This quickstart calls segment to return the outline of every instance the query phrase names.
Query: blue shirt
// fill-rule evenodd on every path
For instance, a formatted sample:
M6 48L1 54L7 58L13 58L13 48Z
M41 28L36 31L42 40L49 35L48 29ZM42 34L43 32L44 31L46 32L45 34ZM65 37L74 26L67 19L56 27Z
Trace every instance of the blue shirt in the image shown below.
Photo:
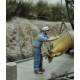
M48 40L48 36L43 33L39 33L38 35L32 42L33 47L41 47L43 42Z

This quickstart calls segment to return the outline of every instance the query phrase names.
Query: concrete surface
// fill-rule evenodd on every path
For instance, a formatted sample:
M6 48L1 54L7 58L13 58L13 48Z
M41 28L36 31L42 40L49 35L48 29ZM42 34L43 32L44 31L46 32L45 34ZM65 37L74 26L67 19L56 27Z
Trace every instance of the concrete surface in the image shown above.
M46 80L50 78L51 77L51 73L54 73L58 75L63 74L66 72L74 71L74 58L69 55L65 54L62 54L64 55L54 58L53 60L49 65L48 60L46 60L44 59L43 65L45 69L46 70L44 74L39 75L38 73L38 75L34 74L34 73L33 70L34 72L33 65L33 60L27 61L20 63L17 64L17 80Z

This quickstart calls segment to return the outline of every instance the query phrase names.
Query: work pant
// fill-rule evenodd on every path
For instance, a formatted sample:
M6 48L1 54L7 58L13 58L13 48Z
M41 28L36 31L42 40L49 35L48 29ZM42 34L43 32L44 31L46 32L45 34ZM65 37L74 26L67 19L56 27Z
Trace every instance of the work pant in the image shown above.
M42 69L42 65L43 59L41 52L41 48L35 48L34 46L33 50L34 62L34 70L38 70Z

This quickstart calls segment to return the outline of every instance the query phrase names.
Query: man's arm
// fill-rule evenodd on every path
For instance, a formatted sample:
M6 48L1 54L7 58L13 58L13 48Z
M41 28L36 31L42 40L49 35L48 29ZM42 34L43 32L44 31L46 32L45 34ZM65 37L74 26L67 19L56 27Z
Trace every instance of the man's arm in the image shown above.
M48 37L47 36L39 35L38 39L40 40L38 41L47 41L48 39Z
M53 41L59 38L61 36L55 36L57 37L52 37L48 38L47 42L48 41Z

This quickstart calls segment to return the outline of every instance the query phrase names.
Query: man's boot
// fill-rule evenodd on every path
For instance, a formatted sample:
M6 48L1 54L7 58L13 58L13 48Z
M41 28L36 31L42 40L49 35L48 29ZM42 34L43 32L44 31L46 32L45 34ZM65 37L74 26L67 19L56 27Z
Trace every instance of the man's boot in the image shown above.
M43 69L40 69L41 72L45 72L45 69L41 68Z
M43 74L43 72L41 71L36 70L36 71L33 72L36 74Z

